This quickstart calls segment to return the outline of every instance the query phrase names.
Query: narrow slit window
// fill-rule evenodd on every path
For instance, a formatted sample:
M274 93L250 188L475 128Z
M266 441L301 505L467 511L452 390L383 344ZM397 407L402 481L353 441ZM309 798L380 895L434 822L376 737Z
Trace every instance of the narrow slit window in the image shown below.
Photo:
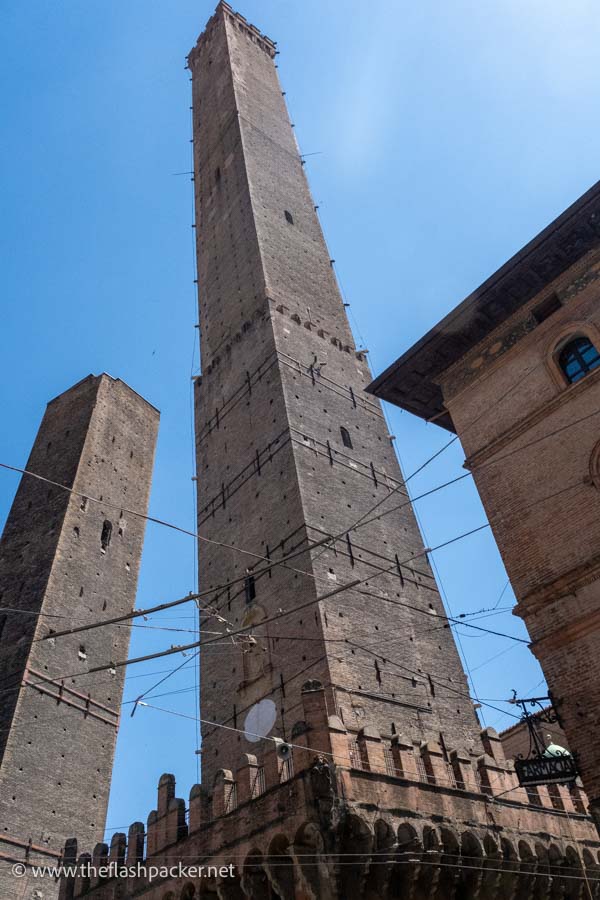
M219 166L215 170L215 181L218 185L221 179L221 171Z
M106 552L110 543L112 535L112 524L109 520L105 520L103 524L101 535L101 546L102 552Z
M292 214L287 210L284 211L285 218L288 223L292 225L294 224L294 220Z
M354 449L349 431L345 427L341 426L340 430L342 442L344 446L350 449Z
M245 598L247 604L251 603L256 597L256 591L255 578L253 575L249 575L245 580Z

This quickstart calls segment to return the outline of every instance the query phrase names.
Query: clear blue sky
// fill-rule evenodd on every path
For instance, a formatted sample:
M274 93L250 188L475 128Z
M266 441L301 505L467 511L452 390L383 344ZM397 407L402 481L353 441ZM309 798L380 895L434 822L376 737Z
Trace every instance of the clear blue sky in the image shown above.
M323 0L248 0L239 11L279 43L279 68L302 150L309 154L307 170L346 295L377 374L599 177L600 144L598 59L600 8L594 0L499 0L495 3L385 0L375 3ZM0 222L4 283L0 332L0 461L24 464L47 400L92 371L120 376L162 410L162 420L151 505L153 515L193 528L190 375L197 367L191 221L191 184L184 174L190 165L189 84L183 60L212 11L213 1L24 0L3 6L0 63L4 87L2 153L4 213ZM117 831L153 808L156 782L163 771L175 772L183 797L196 779L195 722L143 708L132 719L126 706L119 740L108 827ZM434 555L444 592L454 615L495 605L507 579L488 530ZM458 629L479 697L500 699L542 687L540 669L525 645ZM195 586L193 540L149 525L137 603L146 606L183 595ZM430 547L486 521L469 480L417 505ZM447 433L390 407L392 426L407 475L447 440ZM180 691L152 702L192 717L197 715L193 662L155 692ZM461 473L463 457L457 444L410 483L415 494ZM132 654L152 652L194 636L138 627L133 635ZM174 658L130 669L125 701L154 682L143 674L173 667ZM193 611L186 607L145 624L193 629ZM516 635L525 634L520 622L507 610L479 623ZM15 476L0 472L0 521L4 521L17 484ZM484 708L486 723L505 728L512 720ZM499 606L514 602L508 589Z

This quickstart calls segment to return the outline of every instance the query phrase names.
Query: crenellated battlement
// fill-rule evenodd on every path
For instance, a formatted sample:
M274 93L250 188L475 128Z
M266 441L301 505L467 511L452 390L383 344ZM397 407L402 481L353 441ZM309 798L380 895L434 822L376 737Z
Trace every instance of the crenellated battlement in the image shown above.
M195 46L188 55L187 62L189 68L193 68L197 59L201 58L203 52L210 49L213 36L219 21L226 17L236 28L272 58L277 54L276 43L247 20L241 13L237 12L224 0L220 0L213 15L208 21L204 30L199 37Z
M163 865L192 857L208 864L233 863L243 886L249 856L271 854L275 839L296 850L296 863L302 871L301 847L316 840L313 832L307 837L310 822L318 831L320 849L345 847L348 853L356 840L356 828L372 850L382 822L398 844L408 838L414 854L438 852L465 854L465 847L481 858L524 859L530 865L551 851L564 860L586 850L587 866L596 866L598 847L594 826L585 814L587 803L581 790L539 788L529 793L519 786L512 762L507 760L498 734L490 727L481 732L482 751L478 756L459 748L446 749L438 742L411 743L398 734L387 740L368 724L356 733L348 730L338 716L329 712L326 693L320 682L305 683L302 693L303 718L294 725L290 746L278 740L264 740L255 754L242 753L236 770L219 769L211 787L193 785L187 802L176 796L175 776L166 773L159 779L156 808L149 813L146 825L135 821L127 833L114 834L110 846L102 844L79 856L80 863L131 865L141 863ZM64 886L63 898L108 897L105 881L80 878ZM76 843L69 842L64 858L75 859ZM325 868L333 863L325 854L322 861Z

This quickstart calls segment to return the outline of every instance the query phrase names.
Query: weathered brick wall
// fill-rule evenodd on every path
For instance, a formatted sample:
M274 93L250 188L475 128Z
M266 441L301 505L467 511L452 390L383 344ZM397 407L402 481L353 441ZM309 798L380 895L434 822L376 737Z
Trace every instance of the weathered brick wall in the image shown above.
M555 350L569 335L586 334L600 347L600 251L591 251L445 373L442 380L445 400L468 457L467 464L471 469L519 602L516 613L525 619L549 686L557 698L569 744L578 757L585 786L595 808L600 800L599 699L600 596L597 577L600 571L600 497L593 453L599 441L600 373L597 369L575 384L567 385L556 363ZM532 310L554 293L563 305L540 324L532 328Z
M21 614L7 614L0 644L2 755L0 767L0 853L22 860L27 843L58 854L66 838L75 834L92 843L103 832L125 670L92 676L78 675L88 668L127 658L130 628L114 626L45 641L39 639L54 631L127 613L134 605L145 523L126 510L147 511L159 413L122 382L104 375L89 377L49 403L26 468L76 492L72 494L34 478L23 476L8 518L0 547L0 605L25 611ZM16 887L2 867L0 895L13 896L6 884ZM102 548L102 535L107 533L106 521L113 525L109 544ZM83 501L81 493L103 502Z
M233 647L206 644L201 656L202 718L242 728L247 710L262 697L271 696L279 709L274 735L288 738L300 714L300 687L307 677L316 677L328 686L329 703L355 729L370 717L385 734L401 733L415 741L437 739L442 730L453 744L475 749L479 746L478 726L452 635L443 625L444 612L378 401L363 393L371 377L364 355L357 353L309 190L273 61L274 46L221 5L189 58L192 72L199 297L203 374L196 389L199 526L200 535L276 559L327 535L343 533L381 502L379 513L402 503L404 508L359 528L330 546L296 557L287 569L279 565L256 580L256 600L247 605L243 586L222 592L218 586L242 575L257 559L200 541L200 587L216 591L210 600L235 627L252 622L258 645L249 653ZM242 753L253 749L241 736L203 725L203 781L209 790L219 768L235 769ZM318 604L316 598L352 580L369 578L373 581ZM312 606L260 629L260 618L313 602ZM341 427L347 430L352 447L343 446ZM206 624L205 641L213 640L213 626Z
M417 748L400 740L386 741L369 722L358 738L359 751L349 764L345 757L351 737L337 716L328 716L326 694L312 681L302 692L304 729L292 751L295 776L282 780L273 745L267 743L236 772L223 773L210 798L198 784L191 789L188 803L177 796L174 776L165 773L159 781L156 808L148 816L146 849L140 840L144 827L139 821L125 834L114 834L110 847L70 848L72 860L90 858L96 865L105 863L134 865L145 860L147 871L131 876L123 873L105 880L84 877L62 884L61 900L143 897L149 900L185 900L214 895L239 898L275 895L291 900L310 898L391 898L414 896L445 900L449 897L528 900L533 896L580 896L587 876L592 897L598 897L598 840L593 824L583 811L581 798L559 785L551 796L545 787L527 794L518 784L513 765L505 759L500 739L492 728L481 732L482 755L471 757L449 746L450 765L435 741ZM227 875L179 873L178 866L232 866ZM254 771L263 766L264 778L257 792L251 793ZM150 878L150 867L175 867L175 874L155 872Z

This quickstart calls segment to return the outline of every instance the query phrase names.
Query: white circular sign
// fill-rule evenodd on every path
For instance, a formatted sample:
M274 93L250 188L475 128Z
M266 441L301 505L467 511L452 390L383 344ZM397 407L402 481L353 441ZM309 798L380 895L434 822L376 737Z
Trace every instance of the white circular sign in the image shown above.
M275 704L272 700L265 698L253 706L249 711L246 717L244 725L245 736L248 741L254 743L259 741L268 735L272 728L275 722L277 713Z

